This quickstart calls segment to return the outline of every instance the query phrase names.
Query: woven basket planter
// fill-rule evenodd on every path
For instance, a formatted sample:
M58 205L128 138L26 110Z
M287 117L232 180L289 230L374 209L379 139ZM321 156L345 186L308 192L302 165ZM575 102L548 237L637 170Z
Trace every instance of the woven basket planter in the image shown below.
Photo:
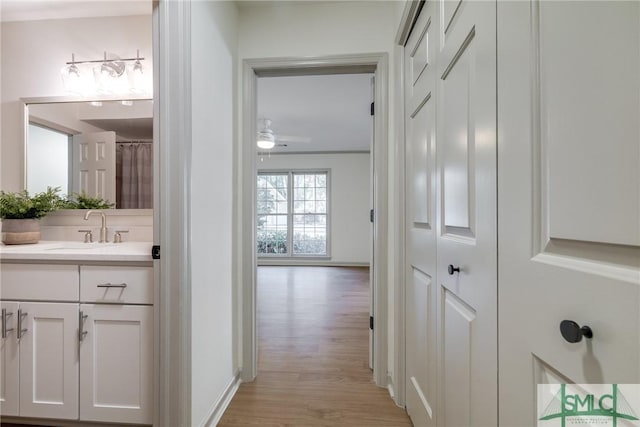
M40 228L40 223L39 219L2 219L2 242L7 245L32 244L38 243L41 237Z

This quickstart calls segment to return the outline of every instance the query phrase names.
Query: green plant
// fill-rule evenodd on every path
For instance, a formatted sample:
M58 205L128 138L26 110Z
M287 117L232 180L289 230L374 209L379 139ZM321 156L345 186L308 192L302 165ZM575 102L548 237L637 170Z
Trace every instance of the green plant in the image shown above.
M287 236L286 231L258 230L257 233L257 251L259 254L272 253L272 254L277 253L282 254L287 253Z
M114 207L114 203L112 203L100 197L90 197L85 194L73 193L64 201L64 209L109 209Z
M62 208L64 205L64 201L58 194L60 187L53 188L48 187L46 191L30 196L27 190L19 192L10 192L0 191L0 218L5 219L35 219L40 218L55 210Z

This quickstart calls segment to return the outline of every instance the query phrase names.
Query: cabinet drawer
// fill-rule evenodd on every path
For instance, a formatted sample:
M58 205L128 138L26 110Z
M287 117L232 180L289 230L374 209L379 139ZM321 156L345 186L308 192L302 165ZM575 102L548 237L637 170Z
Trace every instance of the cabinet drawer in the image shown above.
M132 304L153 304L153 267L114 267L80 266L80 300L86 302Z
M63 301L77 301L79 296L79 278L77 265L18 264L1 264L0 269L0 298L5 299Z

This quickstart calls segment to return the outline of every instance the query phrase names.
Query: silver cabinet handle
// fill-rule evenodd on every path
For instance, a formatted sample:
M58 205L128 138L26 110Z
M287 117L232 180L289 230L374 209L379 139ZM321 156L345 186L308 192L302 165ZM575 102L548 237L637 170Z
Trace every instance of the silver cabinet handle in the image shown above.
M82 342L84 338L88 333L87 331L84 331L84 322L88 317L83 311L79 311L79 329L78 338L80 342Z
M128 284L124 283L118 284L104 283L106 284L98 284L97 287L100 288L126 288Z
M13 312L7 312L6 308L1 310L2 332L2 338L7 338L7 333L14 330L14 328L7 328L7 319L13 315Z
M27 316L28 314L27 312L23 312L22 309L18 309L17 322L17 339L20 340L28 330L27 328L22 329L22 326L23 318Z

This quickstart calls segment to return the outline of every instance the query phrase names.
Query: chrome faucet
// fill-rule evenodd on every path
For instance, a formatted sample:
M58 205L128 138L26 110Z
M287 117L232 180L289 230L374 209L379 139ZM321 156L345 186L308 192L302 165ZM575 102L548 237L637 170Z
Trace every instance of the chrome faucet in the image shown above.
M86 212L84 216L84 220L88 220L90 215L95 213L96 214L100 214L101 216L101 223L99 243L104 243L108 242L107 237L106 214L104 212L97 210L90 210Z

